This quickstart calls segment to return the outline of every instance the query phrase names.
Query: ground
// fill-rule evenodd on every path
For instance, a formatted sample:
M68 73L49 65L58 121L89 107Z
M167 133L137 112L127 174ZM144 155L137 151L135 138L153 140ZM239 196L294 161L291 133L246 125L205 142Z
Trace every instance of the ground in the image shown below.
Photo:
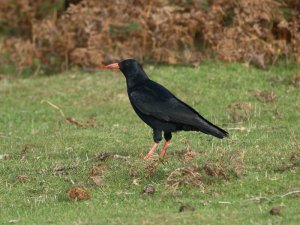
M213 61L201 64L197 69L179 66L146 66L145 69L152 79L164 85L178 97L200 112L203 116L229 132L231 137L221 140L197 132L181 132L174 135L165 160L161 162L155 155L153 160L146 162L141 159L153 144L151 129L138 118L131 107L127 95L124 77L120 72L102 71L91 73L76 71L50 76L35 76L16 78L1 75L0 86L0 212L0 223L33 224L299 224L300 218L299 196L300 186L300 131L299 127L300 109L299 69L293 65L279 65L264 71L238 64L225 64ZM80 191L82 187L83 195L73 200L74 192ZM152 184L156 192L149 189L143 194L144 186Z

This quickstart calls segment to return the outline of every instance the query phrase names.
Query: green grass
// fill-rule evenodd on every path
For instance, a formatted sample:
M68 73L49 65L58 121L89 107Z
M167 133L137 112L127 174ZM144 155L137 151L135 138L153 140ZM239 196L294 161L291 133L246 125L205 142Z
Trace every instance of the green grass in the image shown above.
M140 158L141 154L146 154L152 144L152 131L135 114L128 101L124 77L120 72L100 71L96 74L89 74L77 72L48 77L35 77L24 79L0 79L0 155L9 154L8 160L0 160L0 224L6 224L10 221L19 224L299 224L300 217L299 194L292 194L281 198L277 196L300 189L299 149L300 141L299 119L300 115L300 88L291 84L292 76L298 73L295 66L279 66L263 71L236 64L223 64L216 62L206 62L198 68L176 67L163 66L159 67L147 66L145 69L152 79L164 85L179 97L188 103L208 119L230 132L230 139L220 140L203 134L192 132L181 132L174 135L164 164L160 164L149 178L145 178L147 162L143 162ZM167 178L174 169L197 164L203 177L204 189L187 184L181 186L174 194L165 188ZM61 108L65 114L79 121L84 121L91 116L96 118L97 127L81 128L66 122L58 111L46 104L42 104L41 100L47 100ZM103 186L93 188L88 175L90 168L102 162L108 167L103 174ZM86 201L68 201L67 190L74 185L86 187L91 194L91 199ZM229 105L240 102L251 103L252 108L249 113L240 112L245 118L235 121L231 119ZM238 150L244 152L244 171L242 176L234 176L230 155ZM220 166L229 178L228 180L207 175L202 168L207 161ZM126 160L111 157L104 162L92 160L95 155L102 152L109 152L130 157ZM258 91L271 91L277 96L274 102L259 102L255 96ZM188 145L197 152L197 157L189 161L184 161L179 153L186 149ZM54 168L58 165L68 166L76 161L80 166L59 175L54 175ZM145 184L154 184L157 190L153 196L140 197ZM290 158L293 153L299 153L295 168L277 172L278 168L291 164ZM177 212L182 204L188 204L194 207L196 211ZM282 206L281 215L270 215L270 208ZM28 175L28 180L22 182L17 179L18 175ZM130 168L138 172L138 177L130 177ZM136 178L139 186L132 183ZM261 197L260 202L252 199ZM244 131L236 129L243 127Z

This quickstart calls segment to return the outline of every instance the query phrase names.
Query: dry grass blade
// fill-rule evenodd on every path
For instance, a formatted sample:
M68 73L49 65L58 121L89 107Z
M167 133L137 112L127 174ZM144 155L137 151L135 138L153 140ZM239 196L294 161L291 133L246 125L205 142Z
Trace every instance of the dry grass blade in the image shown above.
M229 178L225 173L224 169L222 167L218 166L213 166L210 162L206 162L203 167L203 168L207 175L218 178L222 178L221 177L225 179L225 180L229 180Z
M241 177L243 175L245 168L244 157L245 159L245 151L243 150L238 150L231 152L229 159L234 173L237 177Z
M195 186L200 188L204 190L204 187L202 175L199 173L199 169L197 165L191 165L193 166L179 168L175 170L168 176L167 181L165 187L166 190L170 190L174 193L176 192L179 187L180 186L184 184Z
M30 144L26 144L22 146L21 149L20 156L20 160L24 160L26 156L26 154L28 151L30 149L34 146Z
M138 171L131 165L129 169L129 175L132 177L138 177L139 175Z
M187 142L187 148L185 149L184 156L184 160L187 161L194 159L197 155L197 153L194 149L193 150Z
M288 170L293 170L300 166L300 153L296 152L298 153L292 153L291 155L288 163L285 163L279 167L274 170L276 172L284 172Z
M261 102L274 102L276 98L276 97L273 92L265 91L257 91L255 94L256 99Z
M230 103L232 104L228 105L228 109L230 113L230 119L235 122L249 120L252 115L253 108L251 103L247 102L239 102L237 103Z
M53 108L59 111L62 117L65 118L66 117L64 113L60 108L49 101L47 100L42 100L41 102L42 104L45 103L47 104Z
M67 166L61 164L57 164L53 169L53 175L58 176L65 175L69 174L69 170L73 170L78 168L80 166L79 163L75 162Z
M159 157L156 157L154 156L148 160L149 162L147 166L146 167L146 171L145 178L148 178L152 176L152 175L155 171L161 162L162 162Z

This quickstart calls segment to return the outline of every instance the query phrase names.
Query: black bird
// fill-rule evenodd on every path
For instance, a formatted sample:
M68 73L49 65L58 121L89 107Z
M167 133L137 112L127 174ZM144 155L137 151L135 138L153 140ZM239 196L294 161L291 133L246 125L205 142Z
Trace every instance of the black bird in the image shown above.
M164 132L164 137L166 141L161 152L160 157L164 157L168 146L172 137L172 132L181 131L199 131L216 137L221 139L228 136L227 132L213 124L204 118L196 111L191 107L179 99L163 86L149 79L142 67L135 59L128 59L118 63L114 63L103 67L105 69L111 68L120 69L124 75L126 79L128 96L132 106L135 111L142 120L153 129L153 133L154 145L145 157L145 159L150 158L162 139L162 132Z

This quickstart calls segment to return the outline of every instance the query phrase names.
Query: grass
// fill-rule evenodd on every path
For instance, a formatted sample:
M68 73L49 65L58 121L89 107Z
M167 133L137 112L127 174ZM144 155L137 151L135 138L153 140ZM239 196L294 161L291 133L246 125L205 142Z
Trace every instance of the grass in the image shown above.
M152 79L164 85L183 100L187 102L209 120L230 131L230 139L220 140L203 134L192 132L182 132L175 134L164 164L159 164L150 177L146 178L148 162L143 162L140 158L141 154L145 154L152 145L152 131L134 113L128 100L124 78L119 72L100 71L96 74L72 72L50 77L35 77L23 79L0 79L0 155L9 154L8 160L0 160L0 223L35 224L299 224L300 217L299 194L292 194L282 197L277 197L296 190L300 190L299 148L300 144L299 120L300 116L300 88L292 84L292 76L298 74L296 66L276 66L267 71L263 71L236 64L224 64L216 62L207 62L197 68L163 66L157 67L147 66L146 70ZM167 178L175 169L198 164L198 171L203 178L203 188L187 184L182 185L176 190L171 191L165 189ZM40 101L46 100L60 107L64 114L83 122L92 117L96 120L91 123L97 127L89 126L82 128L66 122L57 110ZM69 201L66 192L73 186L85 187L91 194L91 199L86 201ZM100 163L105 164L107 170L102 174L103 184L99 187L95 187L89 178L89 170ZM218 168L228 176L226 180L219 176L210 176L202 167L207 162ZM241 165L242 174L236 174L231 155L241 151L245 155ZM103 162L95 160L95 155L103 152L127 156L126 160L112 157ZM255 97L261 91L273 92L276 99L265 102ZM140 196L146 183L155 185L156 191L153 196ZM186 150L189 145L197 154L193 160L184 160L180 153ZM194 211L178 212L181 205L187 205L194 207ZM280 215L271 215L269 212L272 207L281 207ZM79 164L77 168L54 171L59 166L66 168L75 163ZM136 177L129 175L132 170L138 173ZM24 180L16 177L21 175L26 176ZM240 105L228 106L235 103L245 103Z

